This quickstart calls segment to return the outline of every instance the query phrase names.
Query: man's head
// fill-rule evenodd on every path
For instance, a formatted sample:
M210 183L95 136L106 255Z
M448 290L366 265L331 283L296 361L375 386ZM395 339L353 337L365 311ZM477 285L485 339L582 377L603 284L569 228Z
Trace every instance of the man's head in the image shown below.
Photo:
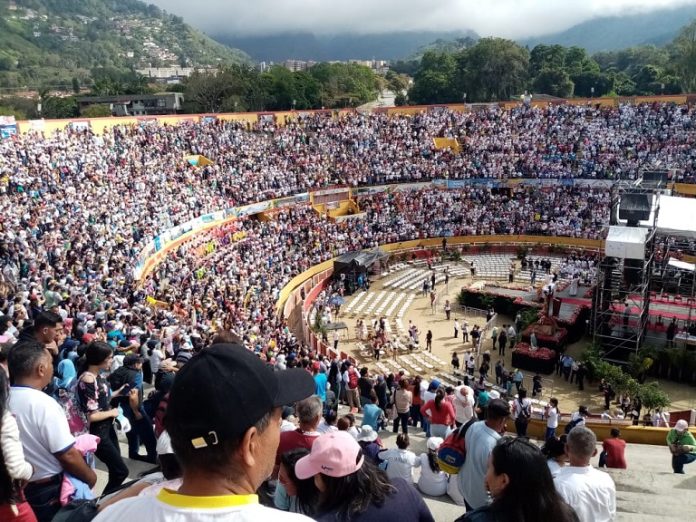
M217 344L201 352L178 372L171 390L165 424L171 438L172 445L184 471L184 484L187 476L215 475L226 481L239 484L240 492L253 493L272 472L280 436L281 406L307 398L314 390L314 380L306 371L296 369L274 372L255 355L240 345L230 344Z
M51 382L53 375L53 367L52 356L41 342L37 341L26 341L14 345L10 350L8 356L8 367L12 382L16 384L21 384L36 389L42 389Z
M61 345L64 337L62 317L54 312L44 311L37 315L33 326L35 337L44 345L55 342L57 345Z
M566 454L568 455L571 466L590 466L590 460L597 452L596 446L597 442L595 434L589 429L583 426L576 426L570 432L567 437L566 448Z
M617 428L612 428L610 432L611 437L616 438L620 437L620 430Z
M313 395L296 403L295 409L295 413L298 418L301 427L306 431L311 431L315 430L321 420L322 410L322 403L320 398L316 395Z
M489 427L499 433L504 433L506 422L510 415L510 406L505 400L499 399L493 399L488 403L486 423Z

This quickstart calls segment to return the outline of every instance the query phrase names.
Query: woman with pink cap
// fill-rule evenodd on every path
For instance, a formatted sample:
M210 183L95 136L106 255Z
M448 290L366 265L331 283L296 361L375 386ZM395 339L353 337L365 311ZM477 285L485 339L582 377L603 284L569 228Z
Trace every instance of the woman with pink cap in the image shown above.
M421 497L412 485L401 479L394 479L390 481L386 474L365 458L358 442L346 432L333 432L322 435L314 441L310 454L298 461L295 467L295 474L299 480L314 477L315 484L320 492L316 520L320 522L338 521L351 522L374 520L398 520L402 522L434 522L432 515Z

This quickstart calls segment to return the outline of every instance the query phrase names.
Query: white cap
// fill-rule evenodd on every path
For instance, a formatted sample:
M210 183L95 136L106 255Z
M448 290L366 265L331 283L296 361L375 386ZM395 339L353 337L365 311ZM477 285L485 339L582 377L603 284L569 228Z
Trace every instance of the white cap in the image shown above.
M431 437L427 439L427 449L433 451L434 451L438 450L442 443L444 442L442 438L438 437Z
M684 432L688 430L689 425L687 421L682 419L683 420L678 420L675 425L675 429L679 432Z

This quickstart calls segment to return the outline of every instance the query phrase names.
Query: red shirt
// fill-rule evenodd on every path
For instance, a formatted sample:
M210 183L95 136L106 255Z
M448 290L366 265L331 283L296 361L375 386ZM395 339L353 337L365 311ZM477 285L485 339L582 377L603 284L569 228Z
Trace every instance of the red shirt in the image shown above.
M421 407L421 413L424 415L429 415L431 424L447 425L449 426L455 423L455 415L454 408L451 402L443 399L440 405L440 409L438 410L435 405L435 400L430 400Z
M313 443L320 434L317 432L304 432L298 429L293 431L282 432L280 435L280 440L277 452L276 463L280 464L280 455L289 451L301 448L311 450Z
M613 468L626 469L627 467L624 454L626 445L624 440L617 438L611 438L605 440L603 443L603 448L606 453L606 464L608 468Z

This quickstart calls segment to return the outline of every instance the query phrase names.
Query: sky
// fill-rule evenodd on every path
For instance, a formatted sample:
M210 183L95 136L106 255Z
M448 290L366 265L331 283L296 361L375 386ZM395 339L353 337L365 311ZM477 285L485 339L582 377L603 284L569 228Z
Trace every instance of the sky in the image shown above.
M643 12L660 8L696 4L696 0L426 0L154 0L147 0L172 13L183 17L186 22L210 34L234 34L239 36L262 35L302 31L318 34L359 33L365 34L409 30L451 31L472 29L482 36L496 36L510 38L523 38L557 32L593 18L630 12Z

